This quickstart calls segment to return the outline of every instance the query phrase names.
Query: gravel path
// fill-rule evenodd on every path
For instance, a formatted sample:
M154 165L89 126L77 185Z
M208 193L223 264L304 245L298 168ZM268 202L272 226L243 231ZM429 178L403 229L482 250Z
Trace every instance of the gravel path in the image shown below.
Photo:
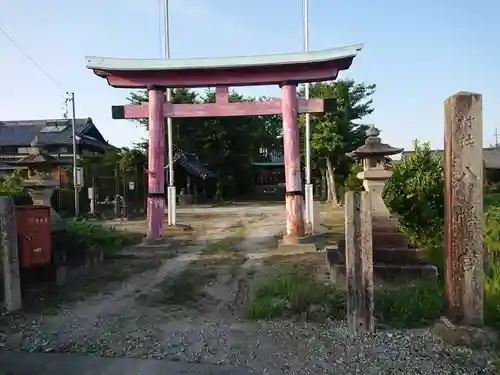
M249 367L262 374L443 374L495 374L490 355L465 349L444 347L427 330L397 331L384 331L370 336L348 337L344 323L334 322L319 324L279 321L257 323L244 321L228 309L232 301L238 303L240 282L246 271L241 263L233 279L216 292L213 285L209 288L219 300L207 310L182 310L175 313L162 307L147 304L136 298L138 294L156 290L164 279L180 273L189 266L189 261L199 258L205 246L197 240L197 245L187 248L189 256L181 256L166 261L159 269L134 277L109 295L98 296L64 308L56 315L28 315L11 325L0 327L0 345L7 349L43 352L72 353L102 356L161 359L171 361L233 365ZM224 212L233 215L225 219L219 218L208 226L206 240L221 238L231 233L229 229L237 220L245 224L245 237L235 245L243 253L264 250L270 239L283 229L283 207L266 207L226 208ZM2 342L1 331L6 335Z

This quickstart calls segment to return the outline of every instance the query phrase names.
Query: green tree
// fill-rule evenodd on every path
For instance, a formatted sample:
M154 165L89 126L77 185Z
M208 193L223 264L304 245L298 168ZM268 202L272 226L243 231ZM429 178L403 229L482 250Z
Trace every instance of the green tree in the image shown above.
M147 163L147 155L144 149L137 146L133 148L122 148L119 154L119 163L120 167L124 173L127 178L135 178L138 172L143 170Z
M337 81L312 84L310 88L310 98L336 98L336 111L322 116L311 116L311 158L314 164L320 168L322 178L326 179L327 193L327 200L335 205L338 204L337 186L342 184L349 174L351 161L344 155L364 143L366 130L368 125L357 122L374 111L372 97L375 91L376 86L363 83L357 83L352 80L341 80ZM305 116L301 116L299 120L300 126L303 127ZM304 89L299 89L299 96L304 96ZM336 178L343 180L336 182Z
M258 158L260 147L272 148L281 142L281 116L269 116L267 117L228 117L173 119L173 141L175 148L188 152L195 153L205 163L209 164L218 174L216 197L220 198L244 194L252 187L253 177L251 169L251 161ZM202 95L188 89L177 89L172 92L172 103L184 104L215 103L215 91L208 89ZM147 102L147 91L132 92L128 100L133 104L142 104ZM245 97L233 91L229 97L230 102L252 102L266 99ZM147 129L147 119L135 120ZM137 149L147 150L147 142L136 146Z

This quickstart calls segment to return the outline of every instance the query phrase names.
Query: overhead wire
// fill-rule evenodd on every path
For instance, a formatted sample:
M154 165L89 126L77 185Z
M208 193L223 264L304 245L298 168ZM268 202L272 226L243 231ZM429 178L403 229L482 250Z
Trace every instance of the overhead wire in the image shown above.
M9 34L1 27L0 26L0 31L18 50L27 58L44 74L46 78L50 80L53 84L66 93L67 91L60 84L37 63L35 59L28 54Z

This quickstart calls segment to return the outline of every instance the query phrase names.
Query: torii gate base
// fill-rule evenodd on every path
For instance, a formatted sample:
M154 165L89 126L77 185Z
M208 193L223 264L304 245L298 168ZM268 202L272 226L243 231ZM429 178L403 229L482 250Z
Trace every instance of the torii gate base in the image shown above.
M298 112L297 83L286 83L281 85L282 96L281 101L281 110L283 117L283 132L286 190L286 226L287 234L284 238L284 243L289 244L299 244L300 240L305 237L305 228L303 215L304 207L300 159L300 148L298 118ZM165 88L153 87L148 90L149 95L148 114L149 121L148 170L149 175L148 186L147 214L149 223L146 239L147 243L156 242L156 238L162 238L166 232L163 224L165 207L165 187L164 162L165 146L164 113L169 104L164 103L164 97ZM217 87L217 105L223 105L228 99L228 87ZM237 105L238 103L226 103L230 106ZM324 101L321 109L324 110Z

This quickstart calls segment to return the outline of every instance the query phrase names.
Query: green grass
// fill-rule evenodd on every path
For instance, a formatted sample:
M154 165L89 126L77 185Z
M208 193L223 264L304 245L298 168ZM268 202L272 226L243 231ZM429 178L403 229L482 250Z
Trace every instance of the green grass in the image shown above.
M251 288L250 302L247 308L247 316L251 319L270 319L280 317L286 317L301 316L312 319L340 314L338 309L343 309L342 295L336 293L332 288L325 284L316 281L306 273L303 268L296 266L279 266L272 270L265 279L257 281Z
M247 315L248 319L265 319L301 317L310 320L315 320L328 318L337 319L345 319L345 294L337 290L330 284L322 283L314 279L314 275L308 274L301 266L286 266L282 265L277 267L263 279L255 282L251 287ZM401 328L409 328L429 326L439 318L445 311L445 301L442 283L438 281L418 281L412 283L384 289L376 289L374 294L375 312L377 323L386 326ZM488 326L500 328L500 266L485 280L485 321Z

